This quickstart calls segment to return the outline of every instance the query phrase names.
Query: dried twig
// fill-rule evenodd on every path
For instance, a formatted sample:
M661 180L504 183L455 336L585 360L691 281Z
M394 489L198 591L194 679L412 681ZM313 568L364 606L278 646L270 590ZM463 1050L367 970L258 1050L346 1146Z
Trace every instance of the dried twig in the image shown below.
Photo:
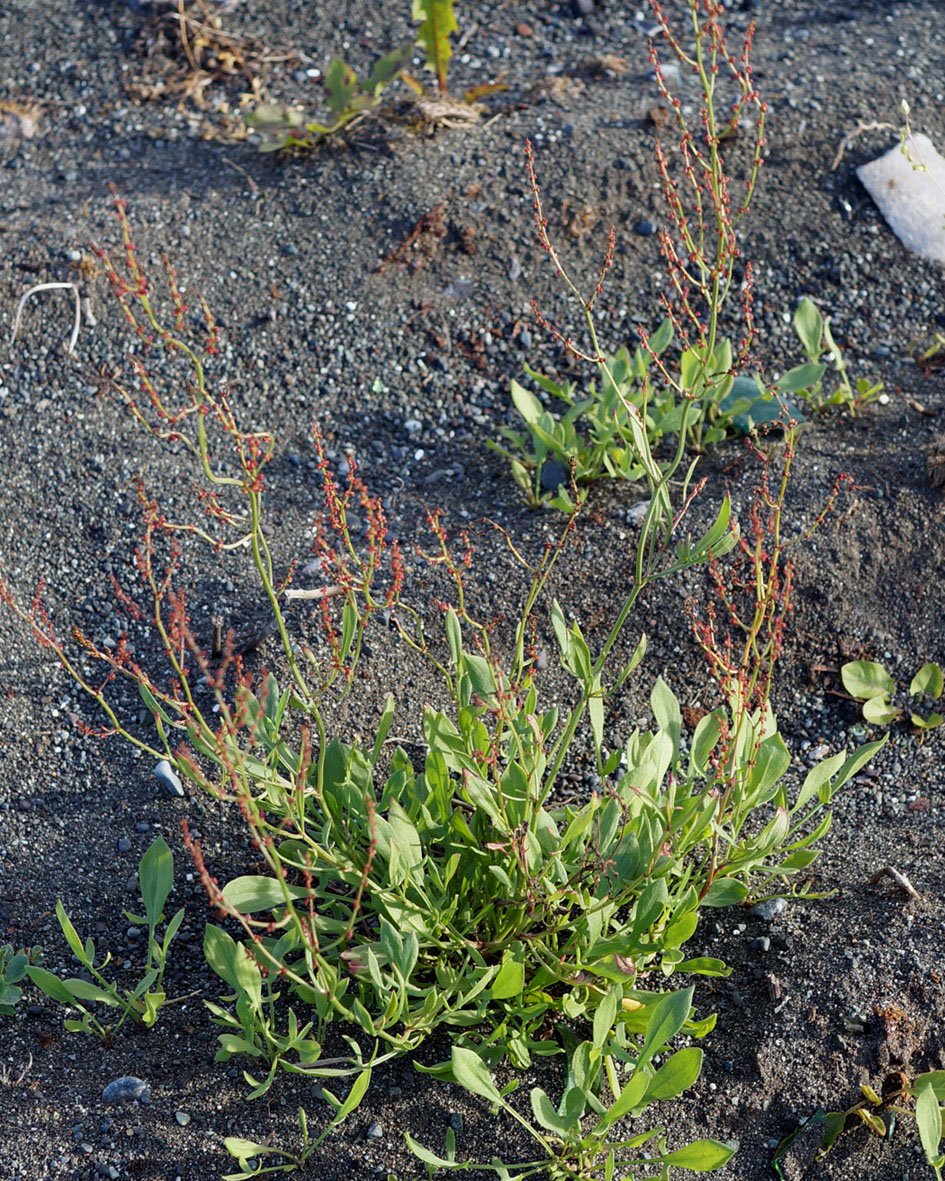
M888 877L908 895L917 900L921 900L921 897L915 889L907 877L890 865L886 865L870 878L869 885L876 885L884 876Z
M840 143L830 166L830 172L835 171L839 165L845 152L860 135L868 131L879 130L897 130L896 125L886 122L874 122L867 123L860 122L854 129L846 134Z
M288 588L283 592L285 597L290 600L320 600L327 597L336 595L344 592L345 588L339 584L325 587L310 589L304 589Z

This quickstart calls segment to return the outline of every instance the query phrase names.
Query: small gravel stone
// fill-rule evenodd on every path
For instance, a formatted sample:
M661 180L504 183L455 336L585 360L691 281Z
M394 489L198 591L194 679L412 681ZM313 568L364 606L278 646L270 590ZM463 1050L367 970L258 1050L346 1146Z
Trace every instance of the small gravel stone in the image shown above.
M653 236L656 232L656 228L654 224L647 220L642 220L635 224L634 231L641 236Z
M384 1133L383 1127L380 1122L374 1120L369 1127L366 1134L368 1139L380 1139L383 1137Z
M131 850L132 844L131 839L127 837L121 837L117 843L117 849L119 853L125 853Z
M168 760L162 760L154 767L153 776L172 794L181 797L185 794L180 780Z
M192 1117L189 1113L182 1111L177 1111L175 1114L175 1118L178 1124L182 1127L187 1126L190 1122Z
M452 1130L456 1132L462 1132L463 1128L463 1118L462 1113L454 1112L450 1114L449 1121L449 1125Z
M751 946L755 949L766 953L771 947L771 940L767 937L761 937L753 940Z
M522 270L521 265L517 259L513 257L511 261L508 273L509 279L514 282L521 276Z
M543 464L541 472L541 486L545 491L554 492L563 484L567 485L569 477L568 469L563 464L556 460L548 460Z
M627 523L637 526L642 525L650 506L651 501L647 500L638 502L631 506L627 513Z
M751 908L749 912L752 917L768 923L777 915L786 909L787 905L787 901L783 898L778 897L766 900L757 904Z
M123 1076L109 1083L103 1090L102 1098L105 1103L117 1105L135 1101L147 1104L150 1100L151 1088L147 1082L135 1076Z
M576 18L581 18L591 15L594 11L595 7L594 0L571 0L570 6L572 15Z

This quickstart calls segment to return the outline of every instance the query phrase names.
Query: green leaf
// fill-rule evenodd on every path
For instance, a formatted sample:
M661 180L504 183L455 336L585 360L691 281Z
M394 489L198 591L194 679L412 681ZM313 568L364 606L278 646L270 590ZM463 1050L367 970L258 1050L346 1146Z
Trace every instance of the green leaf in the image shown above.
M653 715L660 729L669 735L672 741L674 750L678 749L682 723L681 710L677 699L662 677L658 677L651 692L650 702Z
M883 667L876 662L861 660L844 664L840 670L843 686L850 695L861 700L867 700L882 695L890 696L895 693L896 687L894 682Z
M910 694L914 696L926 693L934 699L941 697L945 683L942 670L938 664L930 662L925 664L914 676L909 687Z
M359 1106L370 1084L372 1072L369 1068L362 1071L355 1080L332 1121L333 1126L339 1124Z
M82 963L88 965L93 957L88 954L88 949L84 946L65 910L61 900L57 900L55 912L64 935L72 951Z
M238 943L222 929L209 924L205 927L204 942L204 953L209 967L239 994L246 994L255 1006L261 1005L262 990L261 973L243 945Z
M438 1156L418 1142L407 1132L405 1138L407 1144L413 1154L421 1161L435 1168L455 1169L462 1167L455 1162Z
M593 1045L595 1049L602 1050L613 1027L617 1012L618 1002L618 988L611 987L595 1011L593 1021Z
M792 812L797 812L830 781L844 763L845 757L844 751L826 759L812 768L808 773L793 805Z
M223 1143L230 1155L241 1162L257 1156L276 1151L270 1146L263 1145L240 1137L226 1137Z
M645 1038L637 1063L638 1070L649 1063L654 1054L659 1053L670 1039L682 1028L690 1014L694 989L690 988L665 995L655 1005L647 1023Z
M931 1085L919 1085L916 1094L915 1115L921 1143L927 1160L930 1164L937 1162L941 1155L939 1145L943 1135L942 1113L934 1090Z
M32 982L44 993L58 1003L72 1005L74 1001L73 995L61 980L51 972L34 965L27 967L27 974Z
M537 1123L545 1129L563 1137L567 1135L569 1125L557 1112L546 1093L540 1087L534 1087L530 1092L532 1110Z
M357 77L356 72L340 58L333 58L330 63L325 76L325 84L328 95L328 103L332 110L339 114L343 114L348 111L358 90Z
M694 1142L663 1157L663 1163L697 1172L709 1172L721 1167L734 1155L734 1149L718 1141L706 1139Z
M535 425L544 412L541 402L533 393L513 379L511 385L511 395L514 406L528 425Z
M503 1100L482 1059L471 1049L454 1045L451 1054L451 1072L455 1081L472 1093L498 1104L502 1104Z
M823 350L822 338L823 334L823 318L816 306L809 298L805 297L799 304L794 315L794 327L808 356L816 362Z
M623 1089L617 1099L607 1110L594 1130L596 1134L603 1133L616 1121L642 1104L650 1079L648 1073L644 1070L637 1070Z
M495 682L492 669L487 660L480 656L466 652L464 656L464 663L466 671L469 675L473 690L478 696L485 699L492 695L495 691Z
M309 897L310 892L304 888L286 884L285 888L274 878L247 875L232 880L223 888L223 896L226 902L243 913L249 914L272 909L286 904L285 895L287 891L290 898L296 899Z
M776 383L779 390L785 393L797 392L803 390L808 391L821 381L826 371L826 365L809 363L791 369L780 378Z
M91 982L77 978L70 978L62 982L63 987L77 1000L101 1003L111 1007L116 1007L121 1003L116 997Z
M650 1081L645 1094L645 1101L674 1099L694 1084L700 1074L704 1051L696 1047L688 1047L674 1053L666 1062L662 1064Z
M876 725L887 725L897 720L902 714L901 710L893 706L885 695L878 695L863 702L862 713L865 720Z
M744 900L748 895L748 888L742 883L732 878L717 878L712 883L702 901L702 906L713 907L721 907L734 905Z
M141 895L144 902L149 926L153 929L160 920L167 899L173 886L174 869L172 853L165 841L159 837L151 845L140 860L139 867L139 880Z
M462 636L461 627L455 610L451 607L446 612L444 621L446 636L453 665L458 668L462 653Z
M445 93L448 62L452 53L449 36L459 28L454 10L453 0L413 0L412 14L414 22L420 25L417 31L417 41L426 51L426 67L436 73L440 91Z
M508 960L501 965L491 990L491 996L496 1000L513 998L521 995L524 989L525 977L524 964L514 960Z
M362 89L376 100L382 90L396 79L410 62L413 54L413 46L408 44L394 49L376 62L369 77L364 81Z

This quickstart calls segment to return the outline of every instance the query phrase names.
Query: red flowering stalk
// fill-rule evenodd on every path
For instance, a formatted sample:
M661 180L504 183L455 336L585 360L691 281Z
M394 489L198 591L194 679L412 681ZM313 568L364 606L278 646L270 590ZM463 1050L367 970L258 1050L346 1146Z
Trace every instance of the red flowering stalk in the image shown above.
M668 220L658 236L671 290L659 294L677 337L692 354L695 363L676 378L657 354L650 354L666 379L686 398L702 400L705 412L691 419L691 442L699 449L706 415L712 420L714 407L729 383L725 380L746 362L754 333L751 266L745 263L742 288L743 333L736 356L718 354L721 313L735 282L740 251L736 232L751 203L763 157L766 106L756 90L750 60L755 25L750 24L738 55L730 49L721 21L724 8L720 0L690 0L691 42L684 43L674 32L659 0L650 1L664 40L681 67L694 75L702 95L697 130L690 125L681 101L668 84L655 43L650 45L650 57L659 90L670 107L679 136L672 156L656 134L655 153ZM747 129L749 158L739 198L734 198L722 147L744 136Z
M718 797L718 825L737 829L746 814L744 796L764 739L777 732L769 701L775 669L783 650L788 618L793 605L793 567L789 550L796 543L807 539L824 521L842 487L851 481L846 472L837 477L830 495L812 525L795 538L784 538L783 520L785 500L795 454L796 434L788 429L777 465L774 447L763 451L754 438L749 438L749 447L762 463L759 481L747 513L747 529L732 528L739 539L730 559L723 562L713 559L708 566L713 596L699 613L691 602L688 606L695 638L706 657L711 676L722 691L726 707L716 712L720 739L710 755L713 791ZM707 891L718 870L719 834L716 830L711 853L712 864L704 887Z

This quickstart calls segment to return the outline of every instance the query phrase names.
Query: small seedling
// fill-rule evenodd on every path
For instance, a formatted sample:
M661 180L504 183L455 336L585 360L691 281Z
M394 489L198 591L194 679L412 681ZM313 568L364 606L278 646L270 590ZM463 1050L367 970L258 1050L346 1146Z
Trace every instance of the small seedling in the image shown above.
M824 317L811 299L805 297L799 304L794 316L794 326L808 358L808 363L790 370L779 382L779 388L789 391L802 398L817 412L830 406L839 405L846 407L853 416L865 405L876 400L884 401L883 383L872 383L866 378L859 378L855 385L851 381L845 359L831 331L829 317ZM826 393L822 384L829 364L833 370L839 382L832 393ZM821 362L826 356L827 365Z
M146 914L142 917L126 911L125 918L136 926L148 927L148 954L145 974L133 990L121 989L102 972L112 959L108 952L103 962L95 966L96 950L92 939L81 940L64 908L61 900L57 900L55 912L65 938L77 959L91 978L62 978L36 965L27 966L26 971L32 982L54 1001L78 1009L81 1018L67 1018L63 1024L68 1031L91 1033L108 1046L129 1016L145 1027L153 1026L164 1003L168 1003L162 985L169 947L178 930L184 915L184 909L179 910L168 923L161 941L157 940L156 929L164 920L163 908L173 885L173 856L166 843L160 838L152 843L139 864L139 881ZM91 1003L121 1010L121 1016L115 1025L104 1024L87 1006Z
M918 713L915 707L924 700L938 701L942 696L945 685L942 668L935 662L925 663L911 680L908 691L911 699L908 708L901 708L893 702L897 692L897 686L884 667L876 662L863 660L846 663L841 669L841 679L845 689L853 697L863 702L862 711L863 718L872 724L881 726L890 725L907 716L916 730L925 731L941 726L945 718L938 712Z
M368 78L361 82L352 67L339 58L332 59L325 76L328 103L334 117L325 123L306 122L304 112L298 109L274 104L261 104L246 120L248 126L260 132L263 136L262 151L272 151L292 147L313 148L326 139L338 133L379 104L384 89L400 76L412 56L413 47L407 44L392 51L377 62Z
M500 1091L482 1058L472 1050L454 1045L448 1076L470 1093L484 1099L519 1123L541 1148L542 1159L506 1165L496 1156L488 1163L456 1162L454 1150L441 1158L406 1134L408 1146L431 1169L463 1170L480 1169L520 1181L530 1177L601 1179L635 1175L626 1171L629 1167L661 1165L666 1177L670 1166L697 1172L711 1172L728 1162L735 1149L716 1140L703 1139L669 1152L661 1127L624 1137L613 1138L615 1123L626 1115L638 1116L654 1101L676 1098L695 1083L701 1069L702 1051L694 1046L669 1053L668 1043L687 1023L693 992L692 988L663 996L628 1013L617 1001L617 990L612 989L594 1021L594 1041L578 1043L571 1055L566 1089L557 1107L542 1088L534 1087L529 1094L533 1119L525 1117L505 1098L518 1086L516 1082ZM615 1062L624 1063L626 1082L619 1082ZM652 1063L657 1054L667 1055L658 1070ZM587 1116L595 1117L593 1125L587 1128Z
M336 1114L320 1135L312 1140L309 1133L307 1114L304 1108L298 1107L298 1119L301 1135L301 1145L297 1153L237 1137L227 1137L224 1142L227 1150L239 1163L240 1172L223 1175L223 1181L242 1181L246 1178L281 1173L290 1173L303 1166L322 1143L359 1105L370 1084L371 1070L367 1069L359 1074L345 1099L340 1101L335 1095L323 1088L320 1095L335 1109ZM274 1156L283 1157L282 1163L268 1165L264 1162Z
M37 964L41 957L40 949L36 947L16 951L12 945L0 946L0 1016L11 1016L22 995L22 990L18 985L25 979L30 964Z
M818 1148L811 1165L823 1159L835 1145L841 1136L864 1125L872 1134L888 1140L892 1136L899 1116L915 1120L925 1158L933 1170L937 1181L941 1181L945 1160L942 1148L945 1114L945 1071L932 1071L918 1076L911 1085L900 1073L889 1075L882 1088L882 1097L868 1084L861 1085L862 1099L844 1111L818 1110L781 1141L771 1162L777 1176L785 1181L786 1175L781 1168L781 1162L800 1135L810 1128L823 1128ZM914 1109L903 1105L914 1099Z

